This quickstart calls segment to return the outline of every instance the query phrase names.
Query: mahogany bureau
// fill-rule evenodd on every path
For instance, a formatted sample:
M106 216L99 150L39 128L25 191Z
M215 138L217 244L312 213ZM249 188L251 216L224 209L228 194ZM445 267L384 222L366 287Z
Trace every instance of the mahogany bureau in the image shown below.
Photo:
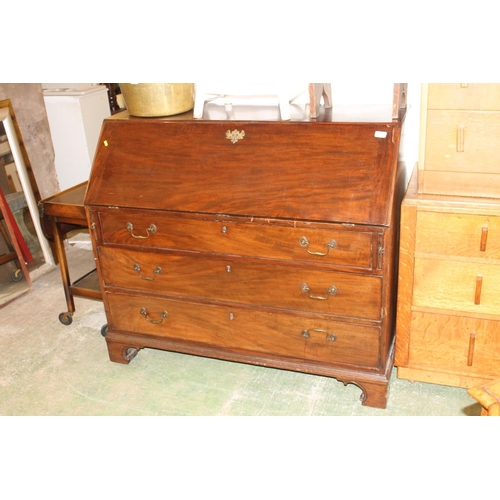
M291 121L280 121L273 107L240 107L230 121L217 105L206 105L204 119L194 120L191 112L167 118L133 118L126 111L104 121L85 200L108 323L105 337L111 361L127 364L141 348L154 348L333 377L362 388L362 404L384 408L393 362L397 268L398 215L405 186L403 166L398 164L398 150L404 109L394 120L391 113L335 118L335 112L323 109L319 117L311 120L305 110L294 106Z

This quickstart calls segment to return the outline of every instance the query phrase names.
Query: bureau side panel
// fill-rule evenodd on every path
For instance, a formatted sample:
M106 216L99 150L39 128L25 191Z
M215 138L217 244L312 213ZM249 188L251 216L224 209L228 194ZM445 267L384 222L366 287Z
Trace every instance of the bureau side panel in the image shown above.
M399 227L401 212L401 205L406 186L406 170L402 163L397 163L397 150L396 148L394 160L398 165L395 169L396 173L394 180L394 187L391 191L392 203L390 211L390 228L383 233L379 233L380 241L383 245L383 249L379 247L378 263L383 273L383 294L382 309L383 325L381 343L380 347L381 351L381 357L383 364L389 362L389 357L394 351L394 341L396 325L396 314L398 267L399 239Z
M405 366L408 364L411 326L411 313L413 297L415 234L417 210L415 206L407 205L403 202L401 214L400 234L398 284L397 307L396 334L395 366Z

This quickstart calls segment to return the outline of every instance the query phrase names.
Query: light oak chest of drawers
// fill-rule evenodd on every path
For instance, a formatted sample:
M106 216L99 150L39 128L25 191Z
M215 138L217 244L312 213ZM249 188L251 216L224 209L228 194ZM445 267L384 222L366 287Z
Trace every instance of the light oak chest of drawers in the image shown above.
M438 194L477 197L500 197L500 114L500 83L449 83L422 84L420 146L418 165L418 190L420 194Z
M255 119L241 120L208 119L194 121L190 113L166 119L138 119L123 113L104 122L85 201L98 266L108 324L105 337L111 361L126 363L142 348L155 348L334 377L343 382L357 384L363 390L363 404L386 407L388 381L392 367L395 317L398 216L405 182L397 161L401 120L354 122L335 122L328 113L313 121L303 118L282 123L259 109Z
M490 199L417 194L415 173L402 205L397 326L395 363L398 368L398 377L402 378L462 387L471 387L500 376L500 200Z

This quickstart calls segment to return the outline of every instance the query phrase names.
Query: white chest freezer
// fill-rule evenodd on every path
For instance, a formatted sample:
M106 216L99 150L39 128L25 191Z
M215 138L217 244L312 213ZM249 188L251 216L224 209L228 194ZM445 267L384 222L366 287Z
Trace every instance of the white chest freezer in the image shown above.
M55 88L50 85L43 92L52 139L55 152L55 165L60 188L64 190L82 182L88 180L103 120L111 114L109 104L107 87L103 85L95 85L84 88L80 85L67 84L69 87Z

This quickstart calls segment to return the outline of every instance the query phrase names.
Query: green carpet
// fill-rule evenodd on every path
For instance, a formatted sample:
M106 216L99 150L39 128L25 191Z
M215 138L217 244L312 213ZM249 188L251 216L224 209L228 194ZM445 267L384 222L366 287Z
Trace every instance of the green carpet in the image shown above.
M0 311L1 381L0 415L9 416L45 415L84 416L370 416L456 416L479 415L480 407L463 389L399 380L394 369L390 383L387 409L379 409L362 406L359 400L362 391L354 385L345 385L335 379L143 348L128 366L109 362L106 344L99 331L106 321L102 303L77 297L73 324L66 326L61 324L57 316L67 308L57 268L34 281L34 291L13 301ZM92 253L84 248L70 247L68 254L73 280L93 265Z

